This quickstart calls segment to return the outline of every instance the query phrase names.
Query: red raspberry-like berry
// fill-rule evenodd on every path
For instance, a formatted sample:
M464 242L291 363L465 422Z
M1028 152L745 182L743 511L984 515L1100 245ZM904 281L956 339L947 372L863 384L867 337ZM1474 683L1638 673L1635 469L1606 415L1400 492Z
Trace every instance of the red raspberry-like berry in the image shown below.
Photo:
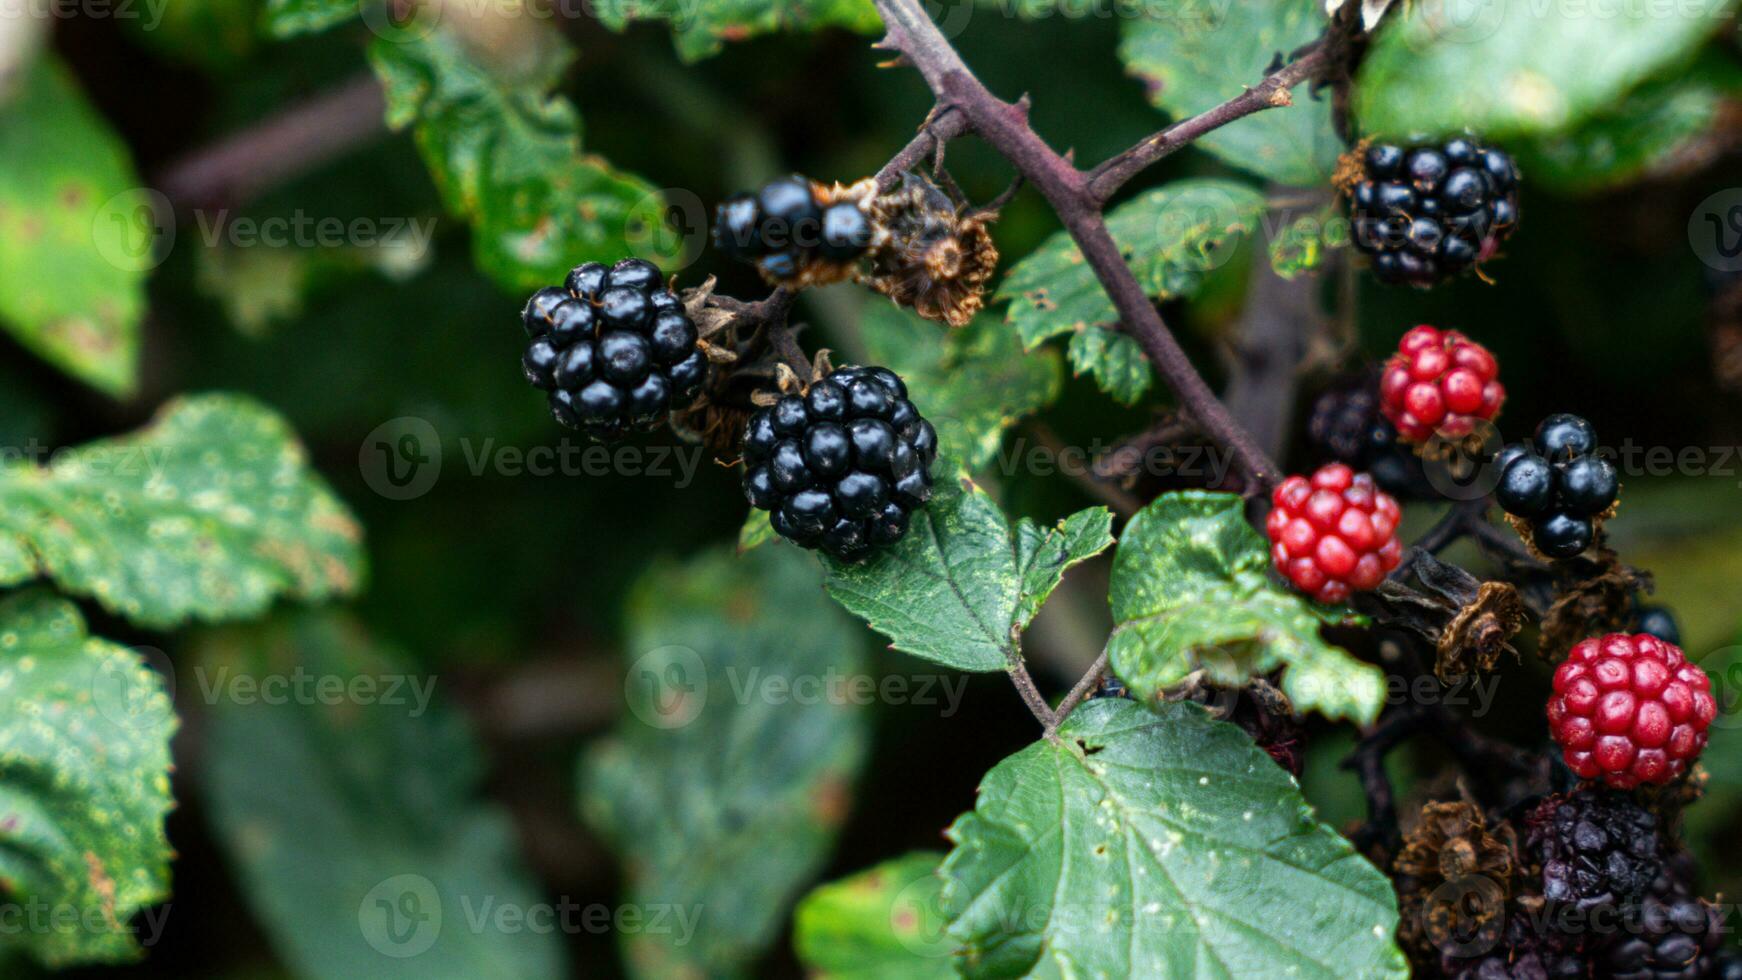
M1374 590L1401 561L1401 546L1395 535L1401 514L1396 499L1377 489L1372 477L1338 462L1322 467L1309 478L1292 475L1275 489L1267 528L1275 568L1302 592L1324 603L1344 602L1352 591Z
M1615 634L1581 641L1555 672L1547 715L1553 739L1561 746L1566 765L1582 778L1600 780L1617 789L1631 789L1642 783L1664 784L1682 774L1707 745L1707 730L1718 709L1706 673L1687 661L1680 648L1648 634Z
M1405 441L1420 443L1428 441L1435 433L1454 439L1470 435L1478 420L1491 420L1499 413L1506 393L1498 379L1498 362L1488 350L1458 332L1420 325L1407 332L1400 341L1398 352L1387 361L1380 383L1381 409Z

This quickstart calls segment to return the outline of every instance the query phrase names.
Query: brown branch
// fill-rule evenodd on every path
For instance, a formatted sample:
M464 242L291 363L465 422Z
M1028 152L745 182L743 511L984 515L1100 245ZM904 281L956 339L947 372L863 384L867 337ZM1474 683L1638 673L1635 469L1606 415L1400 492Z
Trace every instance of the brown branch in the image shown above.
M385 133L383 92L373 75L361 76L178 159L160 173L156 186L178 207L193 208L243 205L271 188L326 163Z
M1053 711L1053 721L1047 730L1047 736L1055 735L1058 728L1083 700L1097 688L1106 672L1109 659L1108 654L1104 649L1094 663Z
M964 133L968 127L967 116L951 107L946 106L934 110L922 126L920 132L899 152L879 170L875 177L879 190L886 192L895 186L902 174L922 162L936 150Z
M1267 76L1257 85L1213 108L1167 127L1096 167L1088 173L1087 187L1090 197L1098 203L1105 203L1129 180L1151 165L1216 129L1261 111L1293 104L1291 89L1323 72L1331 63L1331 46L1315 43L1300 57Z
M1098 200L1089 192L1085 175L1049 146L1029 127L1026 102L1008 103L997 98L977 79L915 0L875 0L889 32L880 46L899 52L922 74L941 106L959 111L977 135L989 143L1041 192L1074 239L1120 315L1121 329L1133 336L1207 436L1233 451L1246 478L1248 493L1265 491L1279 479L1277 467L1244 429L1236 423L1193 366L1125 262L1102 217Z
M1056 730L1057 718L1042 696L1020 653L1016 652L1010 657L1006 669L1019 693L1030 711L1042 725L1049 736Z

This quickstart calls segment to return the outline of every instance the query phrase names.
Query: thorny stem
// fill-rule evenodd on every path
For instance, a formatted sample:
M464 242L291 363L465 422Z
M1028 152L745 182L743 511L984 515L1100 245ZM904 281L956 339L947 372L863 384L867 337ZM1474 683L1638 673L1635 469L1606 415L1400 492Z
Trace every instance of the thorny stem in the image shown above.
M1209 438L1233 451L1244 476L1247 495L1263 493L1280 479L1275 463L1226 409L1190 361L1131 272L1101 213L1107 198L1129 178L1163 156L1221 126L1265 108L1290 104L1289 89L1320 71L1330 57L1324 47L1313 48L1242 95L1198 117L1183 121L1087 174L1049 146L1029 125L1027 97L1011 104L996 97L981 83L915 0L875 0L888 32L879 46L895 51L921 74L939 104L922 133L878 174L879 186L891 186L901 170L913 166L951 137L969 129L996 149L1044 196L1078 246L1120 316L1120 328L1134 337L1173 390L1182 407ZM1029 706L1051 734L1082 698L1093 678L1085 677L1056 714L1046 708L1020 659L1011 664L1011 673Z
M1097 203L1104 204L1127 182L1145 169L1217 128L1266 109L1293 105L1292 88L1318 75L1331 65L1331 45L1314 44L1300 57L1267 76L1259 83L1238 96L1200 114L1180 121L1156 133L1088 172L1087 191Z
M1044 142L1028 124L1026 100L1010 104L997 98L979 81L915 0L876 0L888 32L881 46L900 52L923 76L944 111L952 109L964 117L968 126L1007 159L1043 195L1064 224L1120 314L1121 328L1134 337L1208 436L1234 451L1250 494L1265 491L1278 480L1278 468L1227 411L1194 368L1126 264L1101 215L1101 203L1089 190L1087 176Z

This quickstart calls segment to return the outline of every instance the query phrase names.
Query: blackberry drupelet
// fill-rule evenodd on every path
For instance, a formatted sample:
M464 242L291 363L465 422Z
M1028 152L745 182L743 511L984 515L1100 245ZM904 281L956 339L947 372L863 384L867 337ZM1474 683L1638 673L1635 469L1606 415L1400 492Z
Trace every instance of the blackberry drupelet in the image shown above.
M888 368L842 368L813 383L803 395L789 394L751 416L744 433L745 493L752 505L768 512L775 532L805 548L818 549L844 560L858 560L878 546L893 544L906 534L912 513L928 502L932 491L931 468L938 452L937 430L908 402L905 384Z
M706 376L707 362L697 343L698 333L678 297L664 286L659 269L643 259L625 259L608 269L600 263L585 263L571 271L562 288L548 287L533 294L523 311L522 321L531 339L521 364L528 382L547 392L552 413L559 422L604 441L659 427L672 409L685 407L698 395Z
M1509 155L1462 136L1440 144L1404 145L1378 142L1368 146L1361 160L1361 175L1348 186L1354 246L1372 257L1373 272L1382 282L1429 287L1471 269L1491 257L1518 224L1518 170Z

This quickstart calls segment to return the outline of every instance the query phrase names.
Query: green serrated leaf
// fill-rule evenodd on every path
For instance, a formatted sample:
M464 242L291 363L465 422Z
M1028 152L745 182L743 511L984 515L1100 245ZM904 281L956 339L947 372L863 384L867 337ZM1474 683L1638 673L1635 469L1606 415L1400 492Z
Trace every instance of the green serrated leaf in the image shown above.
M1068 352L1075 376L1090 375L1104 393L1123 404L1134 405L1148 392L1153 382L1153 372L1149 362L1136 340L1127 334L1096 324L1081 329L1072 335L1068 345Z
M629 604L629 713L612 736L592 746L582 764L582 813L623 858L629 881L624 900L642 907L662 906L690 919L694 934L625 933L624 958L637 976L739 976L778 934L790 903L825 860L843 819L867 744L868 713L851 699L800 696L806 685L864 671L863 633L816 589L816 567L793 548L765 547L738 558L718 551L679 567L659 567L636 587Z
M1347 234L1343 231L1334 208L1327 207L1316 211L1298 216L1277 234L1270 243L1269 256L1272 267L1282 279L1291 280L1303 274L1317 272L1332 249L1347 245Z
M1229 259L1241 238L1257 229L1265 208L1263 194L1248 185L1230 180L1184 179L1143 194L1111 211L1107 225L1137 279L1151 296L1164 300L1193 296L1209 274ZM1008 272L994 299L1009 302L1007 318L1029 350L1050 339L1118 322L1115 308L1067 232L1060 231ZM1122 335L1105 331L1100 335L1071 343L1072 366L1079 375L1088 372L1115 398L1133 402L1151 385L1152 373L1137 344Z
M523 924L535 923L547 900L518 858L515 830L505 811L480 802L481 755L461 716L430 700L435 678L409 674L405 659L374 644L352 621L331 614L305 613L259 626L229 628L202 638L197 679L211 702L201 776L209 823L241 880L244 894L286 965L299 976L396 978L557 977L565 974L561 938L547 930L503 928L497 913L526 915Z
M1002 761L984 778L975 809L959 818L947 834L956 845L942 865L944 904L952 919L948 934L963 947L960 969L966 977L1316 977L1407 977L1407 963L1392 939L1399 917L1390 881L1313 814L1292 778L1235 726L1212 720L1198 704L1164 703L1152 711L1125 699L1097 699L1080 706L1061 728L1059 741L1041 741ZM1311 909L1311 915L1279 915L1280 909Z
M267 0L263 17L266 33L277 38L287 38L320 32L347 22L359 16L363 4L383 0Z
M590 9L607 26L618 31L634 20L664 20L670 22L678 52L685 61L694 61L717 54L727 41L739 41L774 31L808 32L832 25L861 33L874 32L882 23L871 0L711 0L699 4L691 0L597 0Z
M943 882L936 872L944 854L916 851L815 889L798 904L794 919L794 947L811 980L943 980L957 976L939 898Z
M1689 59L1705 40L1725 25L1734 0L1697 0L1679 5L1618 4L1599 15L1594 10L1562 4L1496 4L1465 0L1449 4L1418 4L1383 29L1362 64L1355 92L1355 108L1365 130L1380 134L1446 134L1469 129L1498 141L1564 131L1607 109L1639 84Z
M1024 521L1014 539L1008 521L986 492L966 478L939 478L932 502L913 515L910 531L900 542L857 564L824 558L827 590L837 601L891 639L896 649L965 671L1004 670L1018 655L1018 635L1056 585L1065 568L1104 549L1111 539L1103 533L1110 518L1103 507L1076 514L1045 534Z
M991 317L979 317L963 328L947 329L885 302L867 302L860 329L871 360L902 375L914 405L936 427L944 455L962 460L970 471L983 467L997 454L1004 432L1022 418L1050 405L1061 391L1063 371L1055 353L1026 357L1014 333Z
M1317 38L1327 25L1320 4L1293 0L1182 0L1164 5L1143 5L1144 15L1124 19L1120 55L1129 70L1147 82L1152 103L1178 119L1201 113L1237 96L1261 79L1279 53L1284 55ZM1330 99L1308 99L1303 88L1295 93L1295 105L1269 109L1206 134L1194 144L1234 166L1274 182L1312 187L1327 182L1344 147L1332 127Z
M19 950L49 966L130 960L140 953L130 921L141 909L168 898L170 849L163 824L171 807L169 741L178 723L160 677L133 650L87 635L84 621L74 604L41 591L0 599L0 823L0 876L11 912L28 915L0 934L0 954Z
M163 230L154 195L143 187L124 144L88 102L59 57L43 51L22 71L9 100L0 109L0 326L12 333L22 345L56 367L112 396L126 396L134 391L139 348L139 324L145 305L143 282Z
M1024 629L1033 619L1045 601L1058 586L1069 568L1100 553L1113 545L1111 510L1104 507L1093 507L1071 515L1051 528L1042 528L1027 518L1019 520L1016 530L1016 555L1021 582L1016 624Z
M506 290L521 292L560 281L571 267L586 260L613 262L627 255L640 255L660 263L668 259L662 195L639 177L614 170L602 158L581 154L579 119L571 102L549 93L569 60L565 49L538 60L515 76L475 55L452 30L440 25L378 38L370 48L370 59L386 90L388 124L396 129L413 126L416 143L449 211L472 222L476 265Z
M94 443L58 455L45 467L27 461L0 467L0 581L19 581L25 568L144 626L171 627L192 619L215 621L257 615L279 595L314 600L355 592L365 571L360 528L352 516L308 465L305 451L281 417L250 399L230 395L206 395L177 400L165 406L151 426L133 435Z
M1227 686L1243 686L1250 677L1283 669L1281 685L1297 710L1372 724L1385 697L1383 672L1322 640L1319 631L1322 612L1271 580L1269 549L1260 534L1245 519L1243 501L1236 495L1192 491L1167 493L1150 504L1127 524L1114 560L1109 596L1116 625L1107 645L1113 671L1140 699L1152 700L1196 670L1204 670L1212 681Z

